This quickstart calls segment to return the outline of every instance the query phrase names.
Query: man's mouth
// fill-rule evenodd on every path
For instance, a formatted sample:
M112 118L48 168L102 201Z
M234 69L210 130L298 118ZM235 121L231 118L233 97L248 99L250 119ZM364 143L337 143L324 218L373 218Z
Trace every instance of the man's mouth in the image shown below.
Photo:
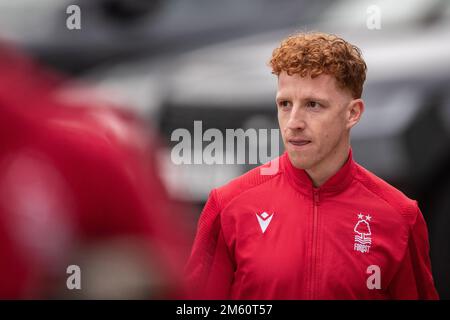
M296 139L290 139L288 140L289 144L290 144L294 146L299 147L307 145L311 143L311 141L310 140Z

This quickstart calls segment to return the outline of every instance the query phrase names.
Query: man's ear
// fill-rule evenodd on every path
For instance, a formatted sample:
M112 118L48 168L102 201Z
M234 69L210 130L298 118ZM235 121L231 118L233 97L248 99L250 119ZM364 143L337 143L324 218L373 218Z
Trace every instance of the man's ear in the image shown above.
M351 101L347 107L347 128L349 129L351 128L359 122L364 111L364 101L361 99L355 99Z

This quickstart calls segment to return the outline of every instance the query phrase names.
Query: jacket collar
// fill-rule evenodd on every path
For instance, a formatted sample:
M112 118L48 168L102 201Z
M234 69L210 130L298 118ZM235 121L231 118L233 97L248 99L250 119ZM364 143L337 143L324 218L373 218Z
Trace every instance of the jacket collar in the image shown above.
M321 194L336 194L342 192L349 186L352 181L356 171L356 164L353 159L352 152L351 147L349 153L347 160L343 166L319 188L315 188L311 179L304 169L299 169L293 166L286 151L281 158L282 166L287 173L289 179L293 184L296 189L307 195L312 195L315 191Z

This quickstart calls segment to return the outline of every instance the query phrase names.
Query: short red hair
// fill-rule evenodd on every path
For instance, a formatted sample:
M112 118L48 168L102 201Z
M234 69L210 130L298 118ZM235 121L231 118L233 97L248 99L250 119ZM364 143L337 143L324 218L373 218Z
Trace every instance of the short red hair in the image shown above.
M311 33L301 33L290 36L282 41L279 47L274 50L269 64L272 69L272 73L278 76L284 71L289 75L298 74L302 77L309 75L313 78L323 73L334 76L339 86L344 89L348 89L354 98L359 98L362 96L363 86L366 76L367 67L362 57L361 50L355 46L335 35L316 32Z

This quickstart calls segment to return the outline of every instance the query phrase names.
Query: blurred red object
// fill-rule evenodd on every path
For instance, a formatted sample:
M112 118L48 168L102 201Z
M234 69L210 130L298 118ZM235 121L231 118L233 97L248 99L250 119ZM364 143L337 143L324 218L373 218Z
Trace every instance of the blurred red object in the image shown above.
M97 105L95 98L90 102L67 102L66 95L72 88L68 79L45 70L14 49L0 45L0 298L45 298L62 297L99 298L183 298L182 269L189 252L192 235L186 227L186 208L171 202L158 176L155 151L159 143L157 137L135 116L123 110ZM83 284L79 294L74 294L66 288L66 267L71 264L80 265ZM75 88L76 97L90 92Z

